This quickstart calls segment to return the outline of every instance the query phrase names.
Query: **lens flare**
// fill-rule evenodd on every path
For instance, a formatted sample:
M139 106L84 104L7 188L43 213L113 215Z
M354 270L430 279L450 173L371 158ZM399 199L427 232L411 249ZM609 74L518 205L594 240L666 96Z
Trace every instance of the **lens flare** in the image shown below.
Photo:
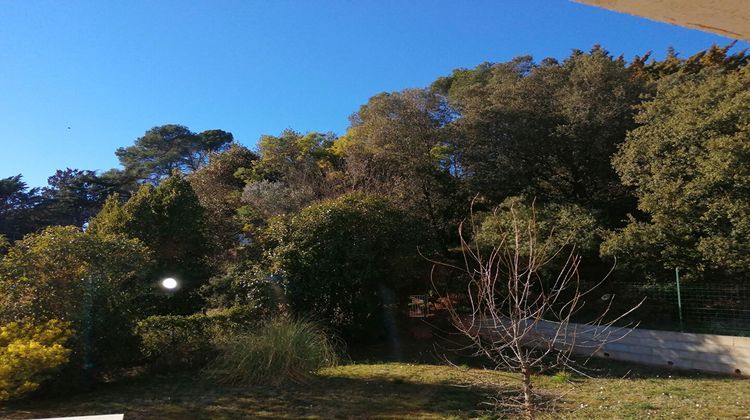
M162 287L166 289L171 290L175 289L178 285L178 283L175 279L170 277L171 278L165 278L161 283Z

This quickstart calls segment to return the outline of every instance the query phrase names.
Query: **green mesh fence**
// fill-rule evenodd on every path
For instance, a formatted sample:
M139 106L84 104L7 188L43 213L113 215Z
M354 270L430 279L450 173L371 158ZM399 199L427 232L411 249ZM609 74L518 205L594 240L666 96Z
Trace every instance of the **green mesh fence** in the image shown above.
M745 336L750 336L750 285L740 282L710 282L680 281L679 296L676 278L658 282L647 282L635 280L627 281L619 281L603 287L589 299L593 304L594 309L601 309L611 302L613 315L624 312L645 298L640 307L623 320L622 324L638 324L642 328L647 328L698 333Z

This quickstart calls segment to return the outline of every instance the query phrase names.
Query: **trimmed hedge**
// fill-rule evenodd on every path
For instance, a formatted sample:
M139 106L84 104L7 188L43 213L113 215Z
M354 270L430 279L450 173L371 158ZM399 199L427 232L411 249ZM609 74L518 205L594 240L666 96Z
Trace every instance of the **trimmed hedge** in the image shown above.
M156 367L168 368L175 367L198 367L203 365L215 356L217 343L226 341L228 337L250 331L264 318L255 307L237 306L231 308L212 311L206 314L196 314L187 316L175 315L151 316L137 323L136 332L141 341L141 350L146 359Z

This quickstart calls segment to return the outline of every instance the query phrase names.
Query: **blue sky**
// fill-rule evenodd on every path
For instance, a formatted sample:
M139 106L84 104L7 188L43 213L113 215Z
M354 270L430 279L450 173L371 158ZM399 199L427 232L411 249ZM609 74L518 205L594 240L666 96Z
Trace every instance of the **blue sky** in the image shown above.
M484 61L505 61L519 55L565 57L573 47L586 50L598 42L614 54L629 58L653 49L658 58L672 45L684 56L730 39L560 0L448 1L437 0L349 1L252 1L248 0L180 1L31 1L0 0L0 178L22 173L29 185L42 186L55 169L66 167L103 170L118 166L113 150L128 145L154 125L180 123L196 131L217 128L233 132L237 141L253 147L261 134L276 134L288 127L301 131L331 131L342 134L348 125L348 116L378 92L423 86L459 67L472 67Z

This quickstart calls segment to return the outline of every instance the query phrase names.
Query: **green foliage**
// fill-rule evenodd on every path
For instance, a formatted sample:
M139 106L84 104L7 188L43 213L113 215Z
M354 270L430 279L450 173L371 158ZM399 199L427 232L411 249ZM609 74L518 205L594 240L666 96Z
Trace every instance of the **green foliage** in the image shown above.
M141 352L152 365L158 368L191 367L202 366L216 355L217 345L236 335L246 333L254 328L268 316L267 312L254 307L238 305L231 308L210 311L205 314L181 315L159 315L146 318L138 322L135 330L141 342Z
M298 178L307 177L309 182L313 182L318 178L324 175L326 170L332 169L336 164L336 157L330 149L334 139L333 134L310 133L303 135L287 128L280 136L263 135L259 141L258 149L261 157L253 166L247 176L249 180L267 180L276 181L291 178Z
M621 185L609 162L610 157L624 140L626 131L634 127L632 106L640 102L640 96L647 91L646 82L620 58L612 58L607 51L597 46L588 53L576 51L562 62L551 59L536 63L529 57L519 57L507 63L484 64L473 70L455 70L452 76L438 80L432 88L448 96L450 103L461 116L451 123L460 165L468 187L472 193L480 193L496 203L509 196L518 195L536 197L545 202L575 203L601 213L604 225L617 225L622 217L634 207L634 200Z
M573 378L573 376L570 372L565 370L561 370L553 375L550 379L550 382L555 383L562 384L571 382Z
M333 134L309 133L304 135L292 130L286 130L279 136L265 135L261 137L258 147L260 158L249 168L237 172L248 182L242 194L243 207L242 214L247 222L255 226L264 226L268 218L276 215L293 213L317 200L330 196L336 188L339 160L332 150L334 138Z
M223 343L218 356L209 366L206 372L209 377L220 383L236 385L245 384L270 385L279 385L286 382L303 382L319 369L336 365L338 361L337 349L324 331L311 322L278 318L267 323L254 333L235 336Z
M378 94L371 98L351 118L351 126L344 137L339 138L332 149L345 160L346 182L354 189L387 195L400 207L427 221L431 234L445 245L454 230L451 226L458 218L458 207L463 211L462 199L458 195L458 185L456 177L458 170L455 150L448 140L450 133L446 128L453 115L442 97L426 89L411 89L400 92Z
M45 323L36 325L12 322L0 327L0 401L18 398L37 389L44 381L52 376L53 372L69 361L70 350L64 346L72 334L68 323L52 320Z
M522 197L511 197L503 201L492 213L483 217L475 238L481 247L493 247L502 246L511 249L516 246L513 242L514 222L516 227L524 231L532 225L539 254L548 258L566 246L575 246L578 253L586 253L596 250L598 243L598 222L588 211L577 205L572 204L564 205L553 203L542 205L537 205L530 203ZM527 243L521 243L522 254L528 254Z
M29 235L14 244L0 263L0 323L18 321L39 324L54 319L69 322L75 333L71 345L74 352L72 357L73 365L102 368L130 361L135 344L133 337L129 333L135 319L143 315L148 307L148 297L152 287L144 276L151 266L150 253L140 241L116 235L93 236L73 227L50 227L38 234Z
M262 225L269 219L275 216L295 213L320 198L310 186L304 184L293 187L282 181L275 181L261 180L249 183L244 189L242 199L245 205L240 212L244 219L257 225Z
M8 240L13 241L20 239L26 234L34 231L45 224L46 221L44 216L37 208L42 201L38 189L34 188L29 189L26 183L22 179L22 175L18 175L0 179L0 234L4 235Z
M707 68L721 69L731 71L736 71L750 64L750 57L745 49L729 54L729 50L735 45L736 40L723 47L712 45L708 50L700 51L685 59L681 59L673 48L668 49L666 59L648 62L651 55L650 51L642 57L635 56L631 66L634 70L645 77L655 81L678 73L687 74L695 74Z
M640 107L637 119L641 126L629 133L628 139L612 161L625 185L635 188L639 208L649 217L642 219L633 219L625 229L612 236L602 247L602 254L619 256L632 266L649 271L658 266L692 268L696 271L713 270L747 273L750 259L750 127L750 67L729 73L719 68L708 68L693 74L679 73L661 80L655 98Z
M196 366L203 364L209 360L213 353L211 342L210 327L211 321L207 316L200 314L188 316L170 315L152 316L138 322L136 332L141 341L142 354L155 366L164 368L173 367Z
M42 189L42 195L45 201L41 207L46 213L47 223L51 225L68 225L83 227L101 208L110 195L120 193L127 193L130 187L127 182L120 178L112 171L99 175L94 171L71 169L57 170L54 175L48 178L49 186Z
M229 149L221 153L210 154L209 163L188 176L188 180L206 213L206 234L217 252L213 260L220 265L228 264L234 250L238 247L243 227L242 221L238 216L237 211L242 206L241 197L245 183L240 177L236 175L238 171L251 167L258 157L255 153L237 144L233 144Z
M382 325L383 292L387 289L402 291L414 287L420 260L417 253L421 233L420 224L384 199L377 196L354 193L307 207L298 214L288 219L276 219L269 227L266 234L275 245L267 253L271 271L277 274L285 287L290 306L295 313L312 317L343 331L346 335L361 334L376 335ZM420 291L428 287L423 281L417 285Z
M241 266L231 266L226 273L211 278L208 283L202 287L200 292L204 299L208 308L229 308L237 306L251 307L266 313L271 313L277 310L283 298L283 292L279 286L273 283L267 275L256 268L247 269Z
M117 149L116 154L126 173L138 179L157 183L171 175L174 170L179 170L186 173L197 170L208 162L208 157L211 152L225 150L233 140L232 134L221 130L209 130L196 134L183 125L167 124L150 129L131 146Z
M211 252L210 243L206 236L206 222L203 209L189 182L177 172L156 187L146 184L124 204L119 204L117 197L111 197L102 210L90 223L88 231L95 235L121 234L139 239L153 251L156 263L156 267L152 273L154 279L169 277L178 278L181 288L167 301L162 302L165 310L176 311L187 314L192 313L200 308L200 298L196 291L211 276L206 260L207 255Z

